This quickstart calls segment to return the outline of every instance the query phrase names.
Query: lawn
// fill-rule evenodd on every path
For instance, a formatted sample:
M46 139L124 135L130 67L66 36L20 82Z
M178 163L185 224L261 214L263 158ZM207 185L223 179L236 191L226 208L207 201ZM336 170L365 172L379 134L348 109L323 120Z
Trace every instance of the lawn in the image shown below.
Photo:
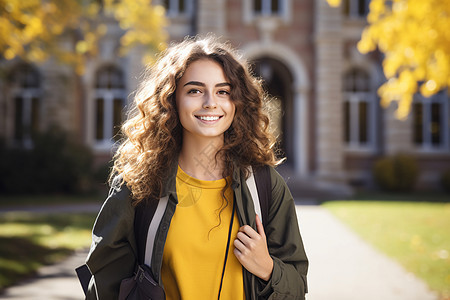
M448 201L448 195L441 198L431 198L419 196L389 197L383 196L377 197L363 196L364 201L332 201L322 204L328 209L372 245L396 260L406 269L425 281L431 289L437 291L443 299L450 299L450 203L438 202L444 199ZM433 202L420 202L426 199ZM413 200L412 202L405 201L408 199ZM385 201L389 199L398 201Z
M95 219L95 214L77 214L73 213L57 214L40 214L25 212L9 212L0 214L0 290L34 274L39 267L57 262L66 257L75 250L89 246L91 239L91 231L93 223Z
M102 203L106 197L107 193L105 192L104 194L96 195L94 194L78 196L80 195L40 195L26 196L28 195L20 196L6 196L4 195L0 196L0 208L19 207L27 207L39 205L58 205L71 204L94 203Z

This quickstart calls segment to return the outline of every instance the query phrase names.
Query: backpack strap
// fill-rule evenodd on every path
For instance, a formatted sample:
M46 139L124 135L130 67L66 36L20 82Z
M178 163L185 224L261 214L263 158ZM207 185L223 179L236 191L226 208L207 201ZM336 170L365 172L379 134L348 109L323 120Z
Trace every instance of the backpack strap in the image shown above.
M269 166L264 166L257 169L255 173L255 179L256 185L258 192L261 209L261 213L263 217L262 222L265 228L268 223L269 217L269 211L270 205L272 198L272 188L271 181L270 170Z
M157 198L152 201L141 201L136 208L135 212L134 229L138 251L138 264L144 264L146 247L148 232L149 227L157 208L159 201Z
M140 203L136 210L134 228L138 251L138 264L147 264L150 266L153 249L156 233L165 211L168 201L168 196L165 196L156 201L144 201Z
M260 218L263 222L266 218L262 215L259 195L257 188L256 182L253 170L252 168L249 178L248 177L246 181L247 186L249 189L254 205L255 212Z
M153 216L148 216L144 219L152 219L148 227L145 249L144 263L151 268L151 263L154 244L157 231L166 209L168 202L168 195L159 199L156 209L154 212ZM146 209L145 211L151 212L153 209Z
M250 175L246 182L251 194L255 208L255 212L260 217L264 227L266 227L268 220L269 212L269 208L271 200L271 183L270 170L268 166L264 166L257 168L252 168Z

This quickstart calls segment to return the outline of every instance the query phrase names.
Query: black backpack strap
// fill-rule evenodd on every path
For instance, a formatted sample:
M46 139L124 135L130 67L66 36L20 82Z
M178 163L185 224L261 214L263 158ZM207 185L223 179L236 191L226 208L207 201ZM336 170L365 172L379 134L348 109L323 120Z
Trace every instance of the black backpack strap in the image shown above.
M260 203L263 222L263 225L265 228L268 222L269 213L269 209L272 198L272 190L271 183L270 170L269 166L262 166L255 169L254 175Z
M147 240L146 239L151 221L152 220L158 205L158 201L147 200L142 202L137 206L136 205L135 214L134 227L135 237L138 249L138 263L142 265L144 262L145 258L146 244Z

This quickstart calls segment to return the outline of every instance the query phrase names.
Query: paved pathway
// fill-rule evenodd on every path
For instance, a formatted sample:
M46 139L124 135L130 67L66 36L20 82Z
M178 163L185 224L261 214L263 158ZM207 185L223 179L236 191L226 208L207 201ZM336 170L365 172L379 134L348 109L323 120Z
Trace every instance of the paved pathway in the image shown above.
M87 250L77 252L72 256L70 258L59 264L44 267L39 270L38 278L26 281L20 284L7 289L3 295L0 295L0 299L31 300L78 300L83 299L83 291L79 283L74 270L77 267L82 264L87 254Z
M300 228L310 264L310 269L308 274L309 288L308 300L429 300L438 299L436 295L430 292L424 283L406 271L398 264L372 248L358 237L327 211L317 206L297 206L297 213L299 218Z
M308 300L430 300L436 300L437 296L430 292L424 283L405 271L395 262L371 248L325 210L317 206L296 206L300 222L300 228L310 263L310 270L308 275L309 289ZM40 300L40 299L63 300L82 299L83 295L82 290L75 275L74 268L83 263L87 251L77 253L61 264L45 267L40 270L38 278L7 289L5 294L1 295L0 299Z

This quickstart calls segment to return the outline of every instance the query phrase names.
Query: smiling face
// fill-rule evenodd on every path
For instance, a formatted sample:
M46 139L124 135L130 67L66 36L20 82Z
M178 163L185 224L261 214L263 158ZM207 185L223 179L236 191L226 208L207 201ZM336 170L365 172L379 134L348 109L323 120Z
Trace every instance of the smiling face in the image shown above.
M179 116L183 129L183 138L212 138L223 137L224 132L229 128L233 120L235 112L235 106L230 97L231 86L229 82L226 78L221 65L214 61L209 59L201 59L191 63L179 81L176 90L176 103Z

